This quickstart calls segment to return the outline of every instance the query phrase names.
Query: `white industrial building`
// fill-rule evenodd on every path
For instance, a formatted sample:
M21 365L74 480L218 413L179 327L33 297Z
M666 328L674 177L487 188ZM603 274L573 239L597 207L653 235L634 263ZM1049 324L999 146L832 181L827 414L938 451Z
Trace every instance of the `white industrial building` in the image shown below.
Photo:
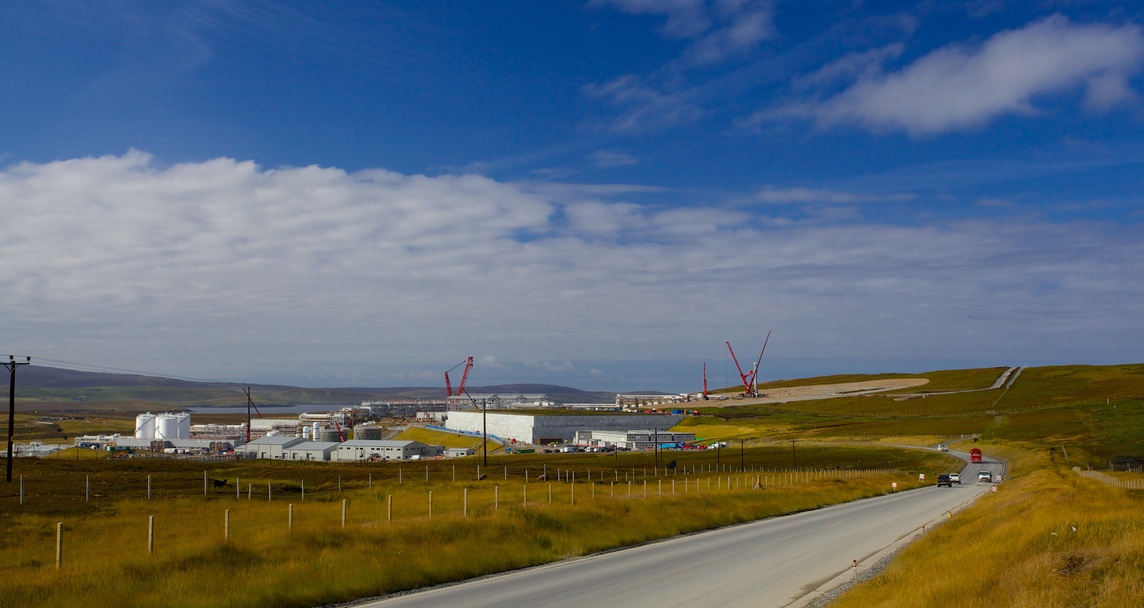
M290 436L275 435L262 437L253 440L236 449L236 452L244 453L249 457L254 458L275 459L279 460L288 459L286 455L287 450L307 440L298 437Z
M642 430L615 431L611 430L587 430L576 432L574 439L574 444L583 445L626 448L635 450L652 449L657 445L688 443L694 441L697 436L693 433L685 433L668 431Z
M556 403L547 394L467 394L447 397L448 409L479 409L484 408L491 409L522 409L554 407Z
M331 460L338 461L353 461L406 460L415 458L432 458L443 455L445 447L424 444L420 442L407 440L350 440L338 444L336 449L331 455Z
M547 414L543 415L500 412L457 411L449 412L445 425L447 429L482 434L483 418L487 417L487 433L501 439L533 444L574 441L576 431L591 430L626 432L630 429L647 429L651 431L667 431L683 419L683 415L653 414L578 415Z
M339 444L338 442L312 441L304 441L282 449L282 459L289 460L312 461L330 461Z

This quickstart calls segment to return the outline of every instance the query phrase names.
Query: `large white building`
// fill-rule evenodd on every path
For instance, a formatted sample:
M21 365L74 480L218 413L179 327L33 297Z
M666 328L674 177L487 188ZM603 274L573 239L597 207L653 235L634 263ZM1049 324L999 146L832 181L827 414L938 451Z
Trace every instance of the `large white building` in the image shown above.
M646 414L592 415L528 414L497 412L456 411L449 412L445 425L447 429L482 434L483 417L487 416L488 434L506 441L513 440L524 443L539 444L573 441L577 431L589 430L612 431L627 431L633 428L666 431L683 420L683 415Z
M687 433L667 431L643 430L613 431L588 430L577 432L573 441L579 445L587 445L624 448L636 450L653 449L656 445L675 444L693 442L697 436L693 433Z

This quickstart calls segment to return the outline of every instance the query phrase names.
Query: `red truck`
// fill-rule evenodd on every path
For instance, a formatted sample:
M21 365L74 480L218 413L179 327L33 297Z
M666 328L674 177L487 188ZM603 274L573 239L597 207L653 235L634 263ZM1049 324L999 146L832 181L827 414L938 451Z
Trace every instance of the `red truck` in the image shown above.
M982 463L982 451L978 448L974 448L970 450L971 460L972 463Z

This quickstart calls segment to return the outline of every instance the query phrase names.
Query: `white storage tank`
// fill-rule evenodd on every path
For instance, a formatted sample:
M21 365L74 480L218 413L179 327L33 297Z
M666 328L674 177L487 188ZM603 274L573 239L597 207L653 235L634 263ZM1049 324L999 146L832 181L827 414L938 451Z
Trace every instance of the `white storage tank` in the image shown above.
M178 438L178 420L173 414L161 414L156 417L154 439L159 440L172 440Z
M154 439L156 430L155 425L156 416L150 413L145 413L137 416L136 422L135 439L145 439L149 440Z
M177 427L177 439L190 439L190 428L191 426L190 415L186 413L181 413L176 415Z
M311 427L307 425L301 427L302 432L301 437L304 439L309 439L311 435L310 433Z

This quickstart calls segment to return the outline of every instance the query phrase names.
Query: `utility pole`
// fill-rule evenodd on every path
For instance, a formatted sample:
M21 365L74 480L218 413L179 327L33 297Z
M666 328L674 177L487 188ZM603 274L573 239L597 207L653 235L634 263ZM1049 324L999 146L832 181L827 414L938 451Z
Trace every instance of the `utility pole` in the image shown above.
M488 468L487 453L487 443L488 439L487 428L487 399L482 399L482 413L483 435L483 441L482 445L483 455L483 465L486 469Z
M658 464L659 460L658 455L659 453L658 428L653 429L654 433L654 449L655 467L658 468Z
M250 387L245 387L244 390L248 401L247 408L247 416L246 435L245 439L246 443L249 443L251 439L251 408L252 402L250 390Z
M13 456L14 413L14 404L16 380L16 371L19 365L30 365L30 356L26 357L26 362L17 362L14 356L10 354L10 361L3 364L10 372L9 410L7 444L7 459L6 482L12 482Z

